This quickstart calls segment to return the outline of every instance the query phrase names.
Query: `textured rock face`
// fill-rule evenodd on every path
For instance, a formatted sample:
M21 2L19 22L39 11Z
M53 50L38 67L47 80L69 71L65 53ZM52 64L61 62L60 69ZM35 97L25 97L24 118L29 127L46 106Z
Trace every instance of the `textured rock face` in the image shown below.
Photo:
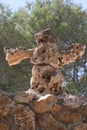
M82 130L87 130L87 98L69 95L62 96L63 90L63 85L62 87L63 80L63 76L61 73L61 67L71 62L75 62L77 60L83 55L85 50L85 46L78 43L75 44L67 48L62 52L59 52L57 41L53 33L50 29L47 29L40 32L35 35L37 46L35 49L30 49L18 48L14 49L4 48L4 52L6 55L6 59L11 67L11 65L14 65L19 63L23 60L28 59L34 64L34 66L32 70L32 75L30 85L30 89L27 91L18 93L12 96L9 93L8 96L5 92L1 91L0 94L0 130L79 130L84 129Z
M40 66L42 65L35 65L32 70L31 86L31 87L33 90L38 92L42 95L50 94L54 94L57 95L58 93L58 92L62 91L61 85L63 81L63 77L61 73L60 69L56 69L48 65L44 66L46 65L42 66L44 65Z
M44 130L66 130L66 129L65 125L64 125L56 120L51 114L47 113L43 115L42 115L39 120L40 126L41 124L41 129Z
M9 66L15 65L20 63L22 60L26 59L30 59L32 57L34 49L33 51L33 49L29 49L29 50L25 48L20 48L22 47L14 49L12 48L8 48L4 47L4 52L6 55L6 59L8 62Z
M2 91L0 91L0 116L6 117L9 113L10 109L9 104L11 101L8 97L6 93Z
M82 123L84 124L79 125L74 128L74 130L86 130L87 128L87 123Z
M36 127L35 122L35 115L33 111L27 106L26 107L22 105L17 105L13 110L12 116L13 114L14 120L16 125L20 126L20 129L30 130L28 129L32 130L35 130L35 125Z
M58 47L58 45L55 37L53 33L50 29L45 29L47 30L44 30L39 33L38 33L35 35L37 43L37 46L34 51L33 56L31 60L34 64L38 64L42 65L45 64L45 65L47 64L52 66L53 67L58 68L57 65L58 60L57 62L59 52Z
M0 117L0 130L10 130L10 126L9 122L5 119Z
M25 92L21 92L16 94L15 93L13 97L6 93L2 91L0 91L0 130L87 130L87 100L85 97L81 97L74 95L73 96L71 95L61 96L63 95L55 96L51 94L48 94L44 96L42 96L37 99L29 100L29 95ZM2 107L3 105L3 109L3 110L2 111ZM4 108L8 108L6 109L4 109Z
M38 113L42 114L46 112L51 111L57 101L55 96L49 95L49 94L45 96L43 96L34 102L34 110L37 114Z

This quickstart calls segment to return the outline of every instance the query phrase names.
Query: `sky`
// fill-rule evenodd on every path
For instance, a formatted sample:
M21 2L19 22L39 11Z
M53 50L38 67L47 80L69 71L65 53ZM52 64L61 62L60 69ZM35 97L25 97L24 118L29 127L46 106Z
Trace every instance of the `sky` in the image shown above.
M9 5L10 9L12 9L13 12L17 11L20 7L24 7L26 5L26 1L32 2L36 0L0 0L0 3L4 3L5 5ZM87 0L72 0L73 2L73 3L77 4L81 4L83 8L83 9L87 9Z

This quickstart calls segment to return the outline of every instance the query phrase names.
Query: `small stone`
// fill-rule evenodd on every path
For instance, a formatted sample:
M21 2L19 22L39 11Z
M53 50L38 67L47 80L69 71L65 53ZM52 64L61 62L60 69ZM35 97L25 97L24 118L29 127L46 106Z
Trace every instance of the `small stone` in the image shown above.
M87 124L85 123L82 124L77 126L75 126L74 130L87 130Z
M0 118L0 130L10 130L10 126L8 121L2 118Z
M59 120L66 123L70 123L78 121L82 118L81 117L80 113L62 113L61 115L60 113Z
M0 116L6 117L9 113L10 111L10 106L9 105L11 101L10 99L5 92L1 91L0 92Z
M30 97L29 94L25 92L20 92L16 94L14 98L14 100L15 102L20 104L23 103L27 104L32 101L31 95Z
M56 97L50 94L45 95L47 96L43 96L34 102L34 110L36 113L40 113L41 114L51 110L55 103L57 102Z
M0 107L8 104L11 102L10 98L8 97L6 92L2 91L0 91Z
M75 95L70 95L66 98L65 98L64 102L64 106L69 109L76 109L80 107L80 106L86 102L86 98L84 97L79 97Z

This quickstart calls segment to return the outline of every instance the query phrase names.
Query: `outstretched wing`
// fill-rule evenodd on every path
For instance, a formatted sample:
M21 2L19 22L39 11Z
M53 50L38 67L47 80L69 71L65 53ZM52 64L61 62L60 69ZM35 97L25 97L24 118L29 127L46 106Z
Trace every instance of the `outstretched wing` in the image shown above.
M4 52L6 56L6 60L8 61L9 66L15 65L20 63L22 61L27 59L31 59L33 55L34 49L27 49L22 47L14 49L12 48L8 48L4 47Z
M84 55L86 46L79 43L76 43L72 45L67 48L64 53L60 53L58 56L58 62L57 65L59 69L61 67L72 62L74 62L78 60Z

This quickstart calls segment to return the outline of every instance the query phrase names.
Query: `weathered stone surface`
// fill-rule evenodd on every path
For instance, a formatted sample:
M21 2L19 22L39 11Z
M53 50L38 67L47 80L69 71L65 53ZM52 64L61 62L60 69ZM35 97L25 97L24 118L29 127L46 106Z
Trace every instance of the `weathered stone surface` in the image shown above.
M57 65L58 61L55 59L58 59L58 53L59 55L58 46L55 42L51 42L47 41L48 42L41 43L38 45L33 54L33 56L31 60L32 63L35 64L48 64L56 68L58 68ZM55 52L55 56L54 54Z
M62 106L58 104L55 104L53 105L51 110L53 111L51 112L60 112L62 110Z
M10 111L10 109L9 105L11 101L10 99L5 92L1 91L0 92L0 116L4 116L4 117L8 115Z
M64 103L64 107L65 105L67 109L76 109L80 107L81 105L85 103L87 99L84 97L79 97L75 95L69 95L69 96L65 98Z
M3 118L0 118L0 130L10 130L10 125L8 121Z
M61 73L61 68L65 65L71 63L69 62L74 62L81 58L85 51L85 46L78 43L74 44L67 48L62 52L59 52L59 50L56 38L55 38L54 34L50 28L48 28L36 34L35 37L36 38L37 46L35 49L27 49L29 50L22 48L11 49L9 48L4 48L4 52L6 55L6 60L8 61L9 65L14 65L19 63L23 60L26 59L30 59L30 60L34 65L33 69L32 70L31 87L32 90L33 88L35 92L42 95L48 94L52 94L57 95L61 93L63 93L63 89L64 87L62 85L63 81L63 77Z
M83 123L83 124L76 126L75 126L74 130L87 130L87 123Z
M53 106L54 106L57 101L55 96L51 95L47 94L49 95L43 96L34 102L34 110L36 113L40 113L41 114L51 110Z
M65 126L61 123L57 122L57 121L52 115L45 113L47 114L45 114L41 116L40 116L39 121L40 127L41 125L41 130L67 130Z
M55 70L56 69L48 65L44 66L42 65L43 66L39 65L35 65L32 70L31 86L32 89L37 92L41 94L42 95L51 94L55 94L55 95L59 93L61 90L62 92L62 87L61 85L63 81L63 77L60 70L59 69Z
M26 107L22 105L18 105L15 109L14 107L13 114L15 122L15 124L21 127L21 129L30 130L35 130L35 124L36 126L35 121L35 115L33 111L27 106Z
M9 113L3 114L0 115L0 130L87 130L87 99L83 97L81 97L74 95L66 96L68 95L61 95L55 96L51 94L48 94L44 96L40 95L37 96L37 95L38 94L31 91L31 93L33 93L33 96L28 94L31 94L27 92L21 92L15 95L15 98L11 97L12 96L8 97L6 93L2 92L0 95L3 98L0 98L0 105L5 107L5 105L9 107L10 109ZM76 107L72 106L72 104L73 102L75 106L76 102L78 104ZM2 108L0 112L4 113L5 109ZM27 96L31 96L31 98L32 100L27 99ZM16 97L17 95L17 99ZM23 102L22 100L23 98ZM70 102L71 100L71 104Z
M26 59L30 59L32 57L33 53L34 50L32 49L21 48L21 47L15 49L11 48L12 49L4 47L4 52L6 55L6 59L8 62L9 66L15 65L20 63L22 60ZM14 55L14 56L13 57L13 55Z
M14 98L14 101L20 104L24 103L27 104L32 101L32 98L28 93L24 92L20 92L16 94Z
M59 94L63 93L63 76L61 72L61 68L65 65L71 63L69 62L74 62L81 58L85 51L85 46L78 43L72 45L61 52L59 52L57 41L52 31L48 28L40 32L35 35L37 46L35 49L30 49L18 48L14 49L8 48L4 48L4 52L6 55L6 59L11 67L11 65L19 64L22 60L26 59L30 59L30 60L34 65L33 69L32 70L32 76L29 90L25 92L23 92L16 94L14 98L12 98L12 102L5 92L0 92L0 126L1 130L71 130L71 129L78 130L86 130L87 128L87 99L83 97L73 96L59 95ZM6 119L1 118L3 117L6 118ZM10 128L11 125L11 129Z
M33 91L35 90L30 88L27 92L26 90L26 94L28 94L30 99L31 100L35 100L40 98L41 97L43 96L37 91Z
M80 113L74 113L76 112L72 113L67 112L65 113L60 114L59 119L60 121L68 123L75 122L81 120L81 116Z

